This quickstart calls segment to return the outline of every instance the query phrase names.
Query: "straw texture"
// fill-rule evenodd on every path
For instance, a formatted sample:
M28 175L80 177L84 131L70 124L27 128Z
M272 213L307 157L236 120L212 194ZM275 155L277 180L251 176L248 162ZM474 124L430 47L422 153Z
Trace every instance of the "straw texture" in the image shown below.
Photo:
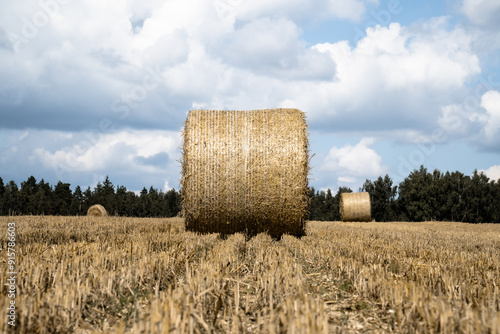
M182 208L186 223L186 229L199 232L228 234L243 232L250 236L264 231L277 238L286 233L301 237L305 232L305 219L309 202L307 192L309 166L307 128L303 112L296 109L270 109L268 110L239 111L195 110L189 112L183 134L183 152L181 190L183 202Z
M371 206L370 197L368 192L363 192L361 193L342 193L340 200L340 214L343 222L350 221L371 222Z
M106 210L103 206L99 204L95 204L90 207L89 208L87 212L87 216L90 216L103 217L108 215Z

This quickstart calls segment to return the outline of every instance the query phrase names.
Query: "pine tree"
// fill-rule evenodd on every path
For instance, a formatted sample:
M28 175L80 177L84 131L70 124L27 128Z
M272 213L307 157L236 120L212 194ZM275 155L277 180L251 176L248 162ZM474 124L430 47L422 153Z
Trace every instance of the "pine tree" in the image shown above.
M480 173L476 170L472 174L468 195L468 222L473 223L487 223L493 221L492 212L494 211L493 204L493 198L489 178L484 173Z
M380 177L375 181L366 180L361 189L361 191L365 191L369 193L370 197L372 213L372 217L377 221L393 221L397 219L395 198L397 193L397 186L393 186L393 180L386 174L384 178Z
M21 183L21 188L19 194L19 198L21 209L21 214L38 214L37 209L37 205L33 202L34 196L37 192L38 188L36 180L32 175L27 180Z
M35 201L37 204L37 214L48 215L54 215L54 209L53 192L52 188L49 183L46 183L43 178L38 184L38 190L34 197L36 197Z
M180 206L179 208L180 200L178 193L174 190L176 189L169 189L165 195L165 205L166 209L165 214L166 217L173 217L177 215L180 211Z
M16 215L20 214L21 210L19 198L19 189L16 183L12 180L5 186L4 201L5 208L5 213L9 215Z
M141 192L140 191L140 196L138 200L137 212L135 213L140 217L146 217L150 216L150 202L147 189L144 186Z
M55 187L54 190L55 210L55 214L60 215L69 215L71 206L73 200L73 196L72 192L70 188L70 184L59 181Z
M336 205L334 196L333 196L330 188L328 188L325 197L325 210L323 218L326 221L332 221L337 220L336 217L336 212L338 212L338 205Z
M116 212L118 215L129 216L131 215L131 211L130 213L126 205L127 198L127 190L125 186L118 186L116 187L115 200L115 208Z
M73 198L71 204L70 211L72 215L79 215L79 216L83 214L82 207L84 199L84 196L81 189L79 185L77 185L73 194Z
M83 195L83 200L82 211L84 215L86 215L88 210L91 205L98 203L95 201L94 194L89 186L84 192Z
M409 176L405 178L399 187L399 199L401 214L401 220L420 221L431 220L433 217L430 197L431 193L432 176L423 165L419 170L412 171Z
M114 187L108 176L106 176L105 180L102 186L101 195L101 200L100 204L104 206L110 215L116 212L116 207L115 196Z

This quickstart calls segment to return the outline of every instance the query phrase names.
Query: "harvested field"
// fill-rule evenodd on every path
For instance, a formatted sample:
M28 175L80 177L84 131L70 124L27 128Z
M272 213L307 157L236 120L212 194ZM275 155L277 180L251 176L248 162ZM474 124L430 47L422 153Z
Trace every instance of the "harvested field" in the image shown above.
M306 236L299 239L288 235L277 241L262 233L247 241L240 232L222 240L217 233L201 235L185 231L183 219L146 219L111 217L25 217L0 217L0 222L4 236L9 222L15 222L17 263L16 332L101 333L159 333L212 332L291 333L444 332L500 333L500 225L486 224L481 225L441 222L409 223L372 223L308 222ZM7 323L8 287L4 261L2 265L0 307L4 313L0 318L0 332L15 332ZM1 250L4 259L7 253L7 242L3 239Z

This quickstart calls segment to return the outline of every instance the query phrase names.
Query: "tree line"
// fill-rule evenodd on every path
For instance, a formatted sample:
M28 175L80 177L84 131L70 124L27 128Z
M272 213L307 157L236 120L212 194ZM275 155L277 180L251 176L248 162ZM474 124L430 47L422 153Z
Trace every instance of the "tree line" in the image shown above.
M83 191L79 185L72 191L69 183L58 182L54 187L42 180L38 182L32 175L26 181L22 182L20 188L13 180L5 184L0 176L0 215L86 215L88 208L95 204L100 204L105 207L109 215L114 215L136 217L174 217L180 212L181 204L180 194L173 188L165 192L150 187L150 189L143 188L139 195L132 191L127 190L125 186L114 186L107 176L103 183L98 182L93 190L89 187Z
M491 180L485 175L476 170L469 176L457 171L444 173L436 169L431 173L423 166L413 171L398 185L394 185L389 175L381 176L374 180L366 180L359 191L367 191L370 195L372 214L372 219L379 221L454 221L474 223L500 223L500 180ZM311 202L309 220L341 220L339 209L340 193L353 191L349 188L341 186L334 196L330 189L323 191L316 191L313 187L309 191Z
M374 180L366 180L359 191L366 191L370 193L372 216L376 221L457 221L475 223L500 223L500 180L491 180L485 175L476 170L469 176L457 171L443 173L436 169L432 173L423 166L411 172L399 185L394 185L389 175L381 176ZM181 209L181 196L174 188L165 192L152 188L143 188L140 194L127 190L125 186L114 186L107 176L103 184L99 182L93 190L89 186L84 192L78 185L73 192L70 184L59 181L54 187L42 179L38 183L34 177L30 176L27 181L22 182L20 188L13 180L5 184L0 176L0 215L85 215L89 207L94 204L102 204L110 215L141 217L172 217L178 215ZM341 192L353 192L349 187L340 187L334 196L330 188L325 191L317 191L313 188L309 189L310 204L308 220L340 221L339 205Z

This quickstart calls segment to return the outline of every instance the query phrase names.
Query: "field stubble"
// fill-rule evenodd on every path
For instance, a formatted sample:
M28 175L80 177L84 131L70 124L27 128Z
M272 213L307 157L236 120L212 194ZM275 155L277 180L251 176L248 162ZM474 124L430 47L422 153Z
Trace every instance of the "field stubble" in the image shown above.
M0 331L7 332L69 333L176 332L334 333L393 332L404 333L443 332L500 333L500 225L475 225L441 222L407 223L366 223L308 222L307 235L300 239L286 235L278 242L263 233L247 241L240 233L221 240L218 234L201 235L184 231L183 219L146 219L111 217L26 217L0 217L2 228L12 221L16 222L16 239L18 282L15 330L7 324L7 312L0 317ZM6 275L1 276L0 310L6 310L8 304ZM2 259L4 267L7 244L2 241Z

